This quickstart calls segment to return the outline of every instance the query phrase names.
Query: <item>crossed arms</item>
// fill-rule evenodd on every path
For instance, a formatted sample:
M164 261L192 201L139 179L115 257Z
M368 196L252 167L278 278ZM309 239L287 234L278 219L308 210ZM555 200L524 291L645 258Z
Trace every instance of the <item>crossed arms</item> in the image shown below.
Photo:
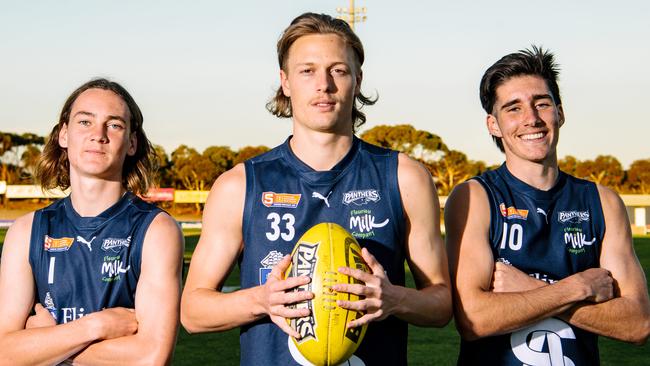
M602 245L600 268L594 268L575 274L550 285L532 278L511 266L494 262L488 239L490 216L487 194L477 181L468 181L458 186L448 199L445 214L450 265L454 293L456 322L462 337L469 340L500 334L508 333L549 317L556 316L580 328L608 337L634 343L644 343L650 332L650 303L643 272L633 249L629 225L623 204L614 192L604 187L598 187L605 219L606 230Z
M151 224L144 240L142 258L142 267L135 298L135 309L113 308L92 313L69 323L57 325L47 310L36 303L36 315L29 317L35 298L34 281L28 258L33 213L18 219L7 233L0 268L0 313L4 315L0 326L0 365L51 365L66 361L82 365L151 364L165 364L171 361L178 325L180 289L180 276L183 240L178 226L168 214L160 213Z

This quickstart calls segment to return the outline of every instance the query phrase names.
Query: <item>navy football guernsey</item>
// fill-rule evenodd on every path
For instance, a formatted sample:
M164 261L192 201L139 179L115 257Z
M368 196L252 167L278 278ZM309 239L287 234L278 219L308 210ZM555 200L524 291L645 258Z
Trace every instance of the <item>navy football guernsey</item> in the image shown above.
M81 217L72 206L70 196L60 200L45 208L35 212L32 227L29 258L35 281L38 302L48 309L59 325L105 308L120 307L134 308L136 287L140 272L142 246L145 234L151 222L161 210L155 206L144 202L128 191L118 202L96 217Z
M533 277L551 283L594 267L599 267L600 252L605 226L599 195L595 184L560 172L557 183L548 191L542 191L532 187L513 176L504 163L501 167L475 178L486 190L490 204L491 224L489 233L492 252L495 260L512 265ZM462 341L458 363L464 365L595 365L599 364L599 358L596 335L573 326L557 318L550 318L509 334L484 338L474 341Z
M294 246L303 233L314 225L323 222L334 222L345 228L378 259L387 272L392 284L404 285L404 254L405 222L397 180L398 153L371 145L355 137L350 152L330 171L315 171L297 158L290 149L289 141L262 155L245 162L246 174L246 195L243 222L244 249L240 261L242 288L250 288L264 283L273 266L285 255L290 254ZM297 351L287 335L267 317L241 328L241 365L300 365L293 356ZM363 342L353 357L359 358L367 365L406 365L407 324L393 316L383 321L370 323ZM294 350L289 349L289 342Z

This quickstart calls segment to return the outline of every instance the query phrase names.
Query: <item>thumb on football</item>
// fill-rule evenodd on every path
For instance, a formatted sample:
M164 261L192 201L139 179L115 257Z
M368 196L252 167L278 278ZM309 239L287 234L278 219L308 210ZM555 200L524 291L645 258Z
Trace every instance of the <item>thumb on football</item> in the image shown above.
M373 274L381 276L385 275L385 272L383 267L376 259L368 250L367 248L363 247L361 253L363 258Z
M278 279L282 279L284 278L284 274L291 263L291 256L289 255L285 255L272 269L270 275L273 276Z

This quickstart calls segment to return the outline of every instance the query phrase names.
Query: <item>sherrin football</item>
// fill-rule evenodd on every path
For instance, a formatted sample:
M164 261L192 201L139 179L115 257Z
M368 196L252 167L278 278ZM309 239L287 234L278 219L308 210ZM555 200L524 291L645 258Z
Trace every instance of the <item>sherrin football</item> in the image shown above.
M367 325L346 330L347 323L364 315L364 313L337 307L336 300L359 301L359 296L352 294L335 292L331 286L336 283L363 283L353 278L338 272L338 268L342 266L359 269L370 272L361 255L361 248L355 238L342 227L333 223L321 223L314 226L304 233L295 246L291 255L292 261L285 274L286 278L305 275L311 278L310 283L296 288L295 291L311 291L315 295L313 299L292 305L295 308L310 308L310 315L302 318L287 319L289 323L301 336L301 340L290 337L302 356L315 365L337 365L351 357L361 343L366 331Z

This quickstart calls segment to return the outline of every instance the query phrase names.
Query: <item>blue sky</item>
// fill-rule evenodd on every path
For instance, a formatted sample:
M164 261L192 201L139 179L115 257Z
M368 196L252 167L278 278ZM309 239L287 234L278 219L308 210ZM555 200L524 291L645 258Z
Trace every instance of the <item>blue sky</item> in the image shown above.
M133 95L145 115L145 129L153 142L164 146L168 153L182 143L201 150L210 145L228 145L235 149L247 145L277 145L290 133L290 121L277 119L263 108L279 83L275 44L282 31L294 17L306 11L334 14L337 6L348 7L349 0L216 1L14 1L2 0L0 15L0 131L48 133L69 93L82 83L93 77L108 77L123 84ZM633 160L650 157L650 111L646 105L650 97L650 1L558 1L534 2L512 1L417 1L357 0L355 5L368 7L367 20L356 28L367 52L362 89L368 94L379 93L378 104L366 108L368 119L365 129L380 124L408 123L440 135L450 147L465 152L470 158L496 164L503 159L487 134L478 97L478 84L483 71L503 55L537 43L553 50L561 67L561 88L567 121L560 134L559 156L570 154L584 160L600 154L613 154L627 167Z

